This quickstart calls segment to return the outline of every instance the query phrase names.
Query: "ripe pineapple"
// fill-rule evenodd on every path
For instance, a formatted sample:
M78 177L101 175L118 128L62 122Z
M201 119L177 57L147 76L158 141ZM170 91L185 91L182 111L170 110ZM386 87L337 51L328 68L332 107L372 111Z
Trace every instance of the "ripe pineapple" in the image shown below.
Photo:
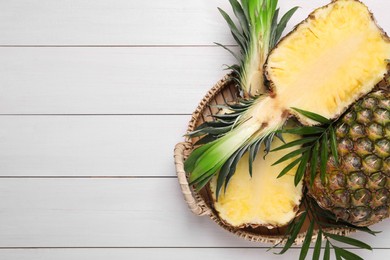
M312 185L307 185L309 193L318 203L322 208L330 210L339 218L358 226L367 226L389 217L390 207L390 111L390 98L388 89L372 92L357 102L339 120L335 127L338 145L339 165L335 164L334 157L329 159L327 165L327 173L323 184L318 171Z
M214 202L214 206L220 217L225 223L234 227L250 227L265 226L269 228L282 226L286 225L294 218L299 207L300 201L302 197L302 181L296 187L294 184L294 176L297 166L293 168L283 177L277 178L282 169L290 163L293 159L287 161L276 166L271 166L272 162L280 158L286 153L299 148L296 146L283 151L271 152L264 160L264 144L253 163L253 173L252 178L248 173L248 154L244 155L237 165L236 172L232 177L225 191L220 194L217 199L216 191L218 178L216 177L211 180L210 187ZM278 147L283 143L276 138L271 145L272 149ZM293 135L284 135L285 141L292 141L299 138Z
M273 227L282 226L290 222L296 215L302 195L302 183L296 186L294 184L294 169L290 170L283 178L276 178L284 163L277 167L271 167L271 161L263 159L273 146L280 144L279 140L272 141L274 133L267 136L262 136L243 145L241 137L245 136L250 137L257 127L242 127L238 130L240 138L234 138L227 142L221 142L204 153L203 150L212 144L207 142L218 138L224 135L229 136L228 132L241 123L240 117L258 101L257 96L265 93L264 74L264 64L270 51L278 41L288 21L297 8L290 9L278 22L279 11L277 7L277 0L259 0L243 1L230 0L234 13L239 21L240 31L229 16L220 8L221 13L229 25L233 35L241 49L241 57L234 53L225 46L220 45L231 52L237 59L239 64L230 67L235 73L235 79L243 96L236 103L227 105L220 114L215 115L215 121L203 124L189 135L193 137L207 135L201 141L206 140L206 144L192 153L185 163L186 172L191 172L190 181L200 189L212 179L210 186L215 207L221 218L226 224L234 227L261 226ZM211 162L212 167L211 174L204 174L205 167L194 167L198 160L198 156L205 159L203 163ZM217 168L214 163L222 156L219 152L226 152L234 154L224 158L225 162L221 164L217 162ZM271 155L272 159L284 155L285 151ZM217 170L219 174L213 178Z
M301 109L323 115L325 120L337 118L354 102L371 91L377 83L382 80L387 71L387 60L390 56L390 39L375 22L372 15L364 4L355 0L336 0L326 6L316 10L273 48L269 55L263 71L262 62L267 51L253 52L264 46L262 40L266 39L275 44L275 30L267 30L265 36L256 38L256 33L248 35L247 30L258 26L242 26L242 32L235 25L231 25L233 35L238 42L244 58L239 65L232 66L232 70L238 75L236 79L244 93L243 99L230 107L233 113L216 116L216 121L202 126L189 136L206 135L202 145L193 151L185 163L185 170L190 176L190 183L201 189L218 173L217 185L211 186L216 190L215 195L216 199L225 180L225 187L235 175L233 170L246 151L248 155L248 167L242 167L235 172L244 179L242 187L252 187L240 171L252 173L254 166L254 156L259 150L260 144L264 143L265 150L269 151L273 138L291 116L295 115L302 124L311 126L316 123L309 117L297 112ZM239 18L257 15L259 20L274 17L270 20L274 25L277 15L273 0L258 0L254 1L241 1L242 9L236 7L235 12ZM304 169L310 155L302 149L301 157L294 165ZM226 200L234 201L245 188L238 188L225 198L224 205L229 205ZM261 96L253 96L253 87L260 91L267 89ZM248 221L238 221L230 224L239 226ZM267 82L261 77L256 77L264 72L267 78ZM271 11L265 16L264 11L272 5ZM294 178L295 185L299 185L300 178ZM261 60L254 67L252 61ZM245 24L245 19L240 19L240 25ZM261 172L259 176L268 176ZM253 44L245 44L246 40ZM272 159L265 158L273 163ZM231 0L234 4L239 2ZM228 195L230 183L227 188ZM263 170L267 171L268 165ZM231 220L227 216L226 221ZM252 7L255 2L256 8Z
M275 87L277 104L286 108L295 107L316 113L330 119L337 117L356 100L371 91L374 86L382 80L387 71L387 64L386 59L390 57L390 41L386 34L375 24L372 15L364 4L355 0L337 0L326 6L316 10L278 45L270 54L266 70L268 77ZM311 123L311 121L294 112L293 113L304 123Z

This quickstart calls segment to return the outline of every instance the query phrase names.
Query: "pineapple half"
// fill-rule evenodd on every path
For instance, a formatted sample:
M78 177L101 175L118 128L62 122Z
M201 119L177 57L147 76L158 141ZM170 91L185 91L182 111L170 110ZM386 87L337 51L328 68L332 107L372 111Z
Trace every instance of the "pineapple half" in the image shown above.
M219 195L217 200L216 190L217 186L217 177L213 178L210 183L210 187L214 203L214 207L225 224L238 228L251 226L252 227L264 226L271 228L287 225L295 216L298 210L302 195L302 181L296 187L294 184L294 176L298 166L294 167L283 176L278 179L278 174L290 163L297 158L293 158L275 166L272 166L272 162L277 160L287 153L300 148L295 146L285 150L272 152L264 160L264 146L263 144L256 158L253 162L253 171L252 178L248 173L249 169L248 160L248 156L247 152L238 163L236 170L224 192ZM299 139L299 137L292 135L284 135L284 141L289 142ZM279 139L275 139L271 145L271 150L283 144Z
M365 5L358 1L352 0L338 0L313 12L306 20L297 26L293 32L286 36L270 54L267 63L266 73L274 88L274 103L282 109L286 109L297 116L303 124L313 123L302 115L290 110L289 107L296 107L319 114L327 118L336 118L357 99L371 91L376 84L382 80L387 71L387 58L390 58L390 42L388 36L376 24L371 14Z

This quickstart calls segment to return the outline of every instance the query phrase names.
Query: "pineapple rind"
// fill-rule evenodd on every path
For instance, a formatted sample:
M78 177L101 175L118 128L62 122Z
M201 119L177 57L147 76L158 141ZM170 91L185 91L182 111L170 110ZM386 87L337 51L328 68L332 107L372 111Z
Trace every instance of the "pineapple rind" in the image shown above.
M390 161L390 134L384 130L390 126L390 102L389 89L370 93L354 104L339 120L335 125L339 158L339 165L335 165L333 158L329 158L327 165L327 171L324 184L321 180L319 169L313 182L313 186L309 185L309 174L306 175L306 183L308 190L308 194L316 200L319 206L332 212L339 218L357 226L369 226L389 217L390 211L390 198L389 194L390 176L390 169L386 163Z
M217 176L210 183L210 187L214 202L214 206L220 217L226 224L234 227L261 226L265 226L269 228L283 226L289 223L295 216L299 206L302 195L302 181L298 186L294 186L294 177L297 167L294 168L281 178L276 178L282 169L296 158L290 160L275 166L271 166L275 161L292 150L297 149L297 147L273 152L267 155L266 160L263 159L264 153L264 145L253 163L253 174L252 179L249 174L247 154L242 157L237 166L236 171L229 183L226 192L222 191L217 201L215 195ZM275 139L271 146L275 148L282 145L282 141ZM284 137L287 142L297 139L297 136L285 135Z

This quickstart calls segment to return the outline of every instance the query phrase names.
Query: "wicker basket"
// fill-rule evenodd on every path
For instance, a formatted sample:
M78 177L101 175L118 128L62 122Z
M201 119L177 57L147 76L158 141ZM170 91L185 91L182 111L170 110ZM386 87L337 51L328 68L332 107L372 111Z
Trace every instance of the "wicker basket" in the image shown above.
M228 231L237 235L247 240L265 243L270 243L275 244L280 242L283 238L286 231L286 227L280 228L269 229L265 227L251 228L250 227L238 229L224 224L218 216L212 205L211 195L207 188L198 193L194 191L192 187L189 186L187 177L184 168L184 161L192 151L194 143L198 140L197 138L191 139L188 138L185 142L177 144L174 151L174 156L177 174L179 183L186 202L193 213L200 216L208 216L220 226ZM206 95L202 100L193 114L188 126L187 132L191 132L200 124L207 120L211 120L210 115L217 113L219 109L212 105L221 104L237 99L238 92L231 75L226 75L223 79L218 82ZM295 242L298 245L303 243L306 233L310 221L306 220ZM354 229L341 228L327 228L326 232L344 235L348 235ZM315 240L318 232L314 230L312 240ZM304 209L302 205L300 211Z

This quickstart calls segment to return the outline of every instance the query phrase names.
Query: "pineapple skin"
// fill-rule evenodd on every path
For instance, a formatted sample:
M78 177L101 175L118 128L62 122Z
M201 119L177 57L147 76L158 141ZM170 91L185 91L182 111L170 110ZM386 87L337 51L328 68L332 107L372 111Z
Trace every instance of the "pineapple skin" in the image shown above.
M357 226L369 226L389 217L390 208L390 105L389 89L372 92L358 101L340 118L335 127L338 145L339 167L335 163L334 158L330 157L327 164L327 173L325 177L325 184L321 181L319 168L312 187L309 183L310 174L306 174L306 185L308 189L308 194L314 198L321 207L334 213L336 217Z

